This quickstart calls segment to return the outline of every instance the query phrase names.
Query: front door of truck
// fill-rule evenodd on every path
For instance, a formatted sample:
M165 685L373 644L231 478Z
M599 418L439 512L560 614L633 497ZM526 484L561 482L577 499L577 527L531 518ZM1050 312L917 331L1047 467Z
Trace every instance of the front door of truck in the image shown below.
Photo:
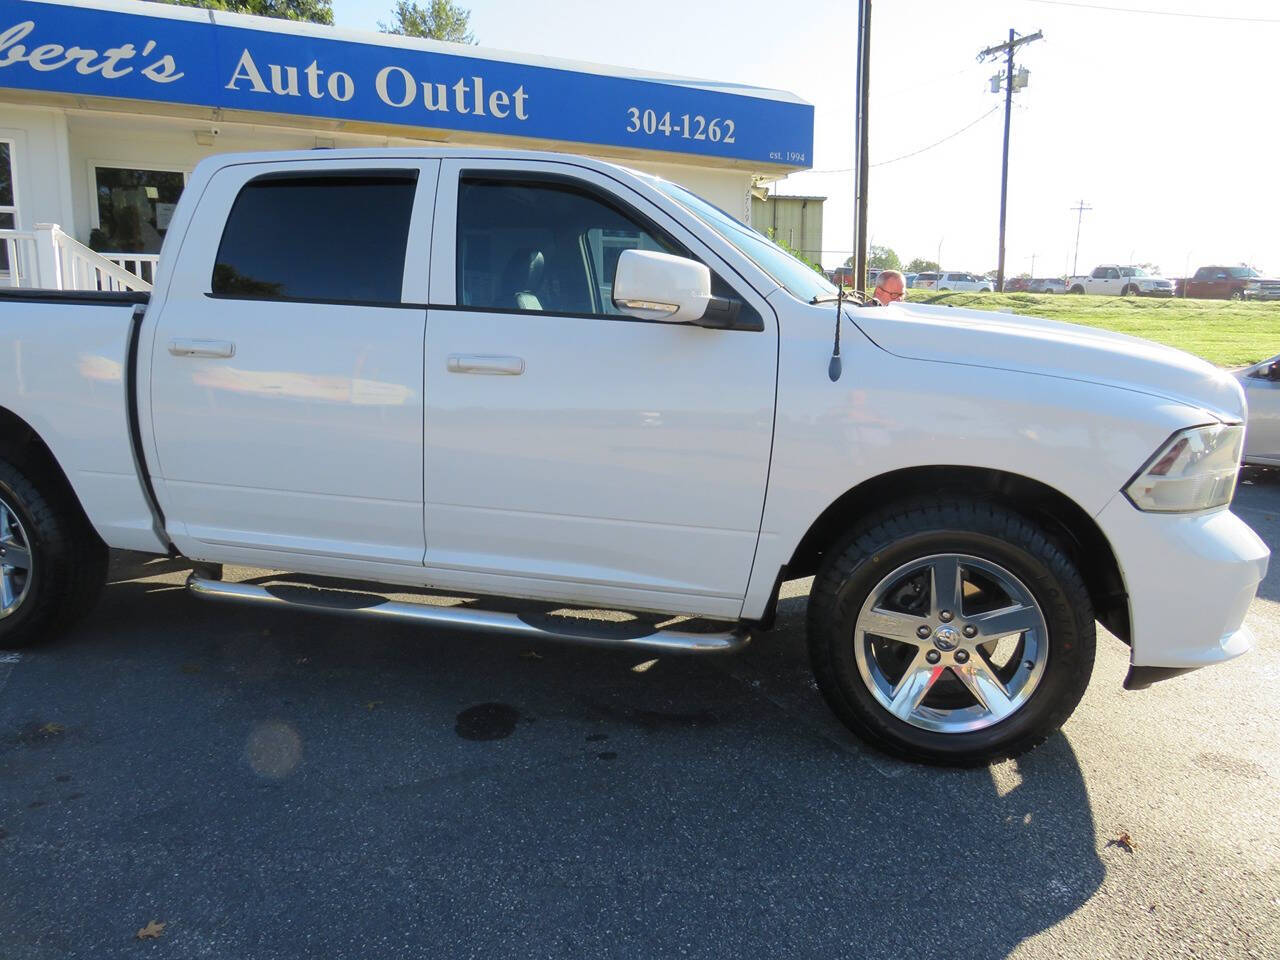
M397 160L316 162L232 165L217 171L202 192L154 328L148 400L155 447L151 467L171 535L185 554L202 559L231 559L343 574L371 562L420 567L422 559L422 354L425 331L426 257L438 161Z
M635 247L695 256L723 274L724 266L685 227L634 191L604 174L560 163L446 160L442 163L433 249L432 302L427 321L425 503L428 578L437 583L486 584L495 592L554 597L568 595L595 602L736 617L746 589L760 525L771 445L778 341L776 323L769 305L739 278L717 280L721 293L738 296L763 329L723 330L632 319L612 304L611 285L620 251Z

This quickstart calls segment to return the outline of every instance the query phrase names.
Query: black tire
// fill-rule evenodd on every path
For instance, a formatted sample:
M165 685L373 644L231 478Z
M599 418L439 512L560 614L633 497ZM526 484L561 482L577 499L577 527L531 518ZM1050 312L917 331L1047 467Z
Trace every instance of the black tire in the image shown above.
M1138 288L1132 285L1127 285L1122 288L1121 295L1123 297L1127 297L1131 295L1136 296L1139 294Z
M1072 294L1078 294L1082 295L1085 291L1083 285L1076 285L1071 287L1069 292Z
M1095 653L1094 613L1083 579L1067 553L1048 533L1019 513L994 503L961 498L933 499L896 504L859 524L837 547L827 553L814 582L808 606L808 637L811 659L819 689L836 715L855 733L880 750L911 761L952 766L978 765L1018 755L1044 741L1068 719L1088 686ZM891 572L916 559L946 552L965 554L997 564L1016 576L1027 588L1043 613L1047 636L1045 670L1026 701L1010 715L986 728L967 732L933 732L897 718L875 698L860 674L855 655L855 623L870 592Z
M1230 291L1229 299L1235 301L1242 301L1244 298L1243 291L1237 289Z
M0 499L18 520L32 559L23 598L8 615L0 618L0 650L27 647L53 638L93 608L105 582L108 558L107 549L85 518L72 493L58 480L0 459Z

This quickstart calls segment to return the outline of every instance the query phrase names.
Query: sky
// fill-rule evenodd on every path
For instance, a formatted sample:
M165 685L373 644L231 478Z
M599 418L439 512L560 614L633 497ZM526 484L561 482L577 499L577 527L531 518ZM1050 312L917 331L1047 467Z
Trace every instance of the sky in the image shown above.
M1029 87L1015 94L1011 135L1006 272L1056 275L1072 271L1080 200L1090 207L1080 223L1078 273L1102 262L1153 263L1175 277L1204 264L1244 262L1280 273L1280 180L1277 157L1280 140L1280 0L873 0L870 125L869 231L871 243L889 246L903 259L941 257L943 268L987 272L997 263L1003 94L990 93L988 77L1003 67L975 60L979 50L1006 40L1009 28L1045 37L1020 49L1018 63L1030 70ZM854 0L811 0L796 7L760 0L708 3L691 0L470 0L472 30L484 47L625 66L787 90L815 105L814 171L789 176L775 187L779 193L825 195L823 264L831 268L852 251L856 12ZM392 0L333 0L336 25L369 30L388 18ZM931 149L900 160L979 119L975 125Z

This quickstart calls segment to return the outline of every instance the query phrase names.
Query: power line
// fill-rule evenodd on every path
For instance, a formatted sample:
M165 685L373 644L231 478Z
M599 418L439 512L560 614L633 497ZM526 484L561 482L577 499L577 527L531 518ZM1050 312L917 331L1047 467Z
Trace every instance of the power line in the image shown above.
M960 135L1000 109L999 104L962 128L935 142L912 152L870 165L874 167L878 167L890 164L913 157L932 149Z
M918 155L936 147L960 135L1001 108L998 105L968 124L935 142L909 153L883 161L870 164L871 167L879 167ZM800 171L807 174L833 174L848 173L852 171L853 167Z
M1118 12L1135 14L1218 21L1250 23L1264 23L1275 24L1280 23L1280 19L1270 18L1195 13L1178 11L1158 10L1076 2L1072 0L1028 0L1026 2L1104 12Z

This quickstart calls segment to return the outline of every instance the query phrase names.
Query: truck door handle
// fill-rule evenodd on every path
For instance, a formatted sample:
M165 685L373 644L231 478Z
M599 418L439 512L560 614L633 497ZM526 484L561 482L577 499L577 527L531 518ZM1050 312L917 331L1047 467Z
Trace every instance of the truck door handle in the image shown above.
M235 344L229 341L197 339L171 339L168 345L169 353L177 357L228 358L235 356Z
M447 357L447 370L451 373L490 375L508 375L513 376L523 374L526 365L523 358L512 356L470 355L454 355Z

